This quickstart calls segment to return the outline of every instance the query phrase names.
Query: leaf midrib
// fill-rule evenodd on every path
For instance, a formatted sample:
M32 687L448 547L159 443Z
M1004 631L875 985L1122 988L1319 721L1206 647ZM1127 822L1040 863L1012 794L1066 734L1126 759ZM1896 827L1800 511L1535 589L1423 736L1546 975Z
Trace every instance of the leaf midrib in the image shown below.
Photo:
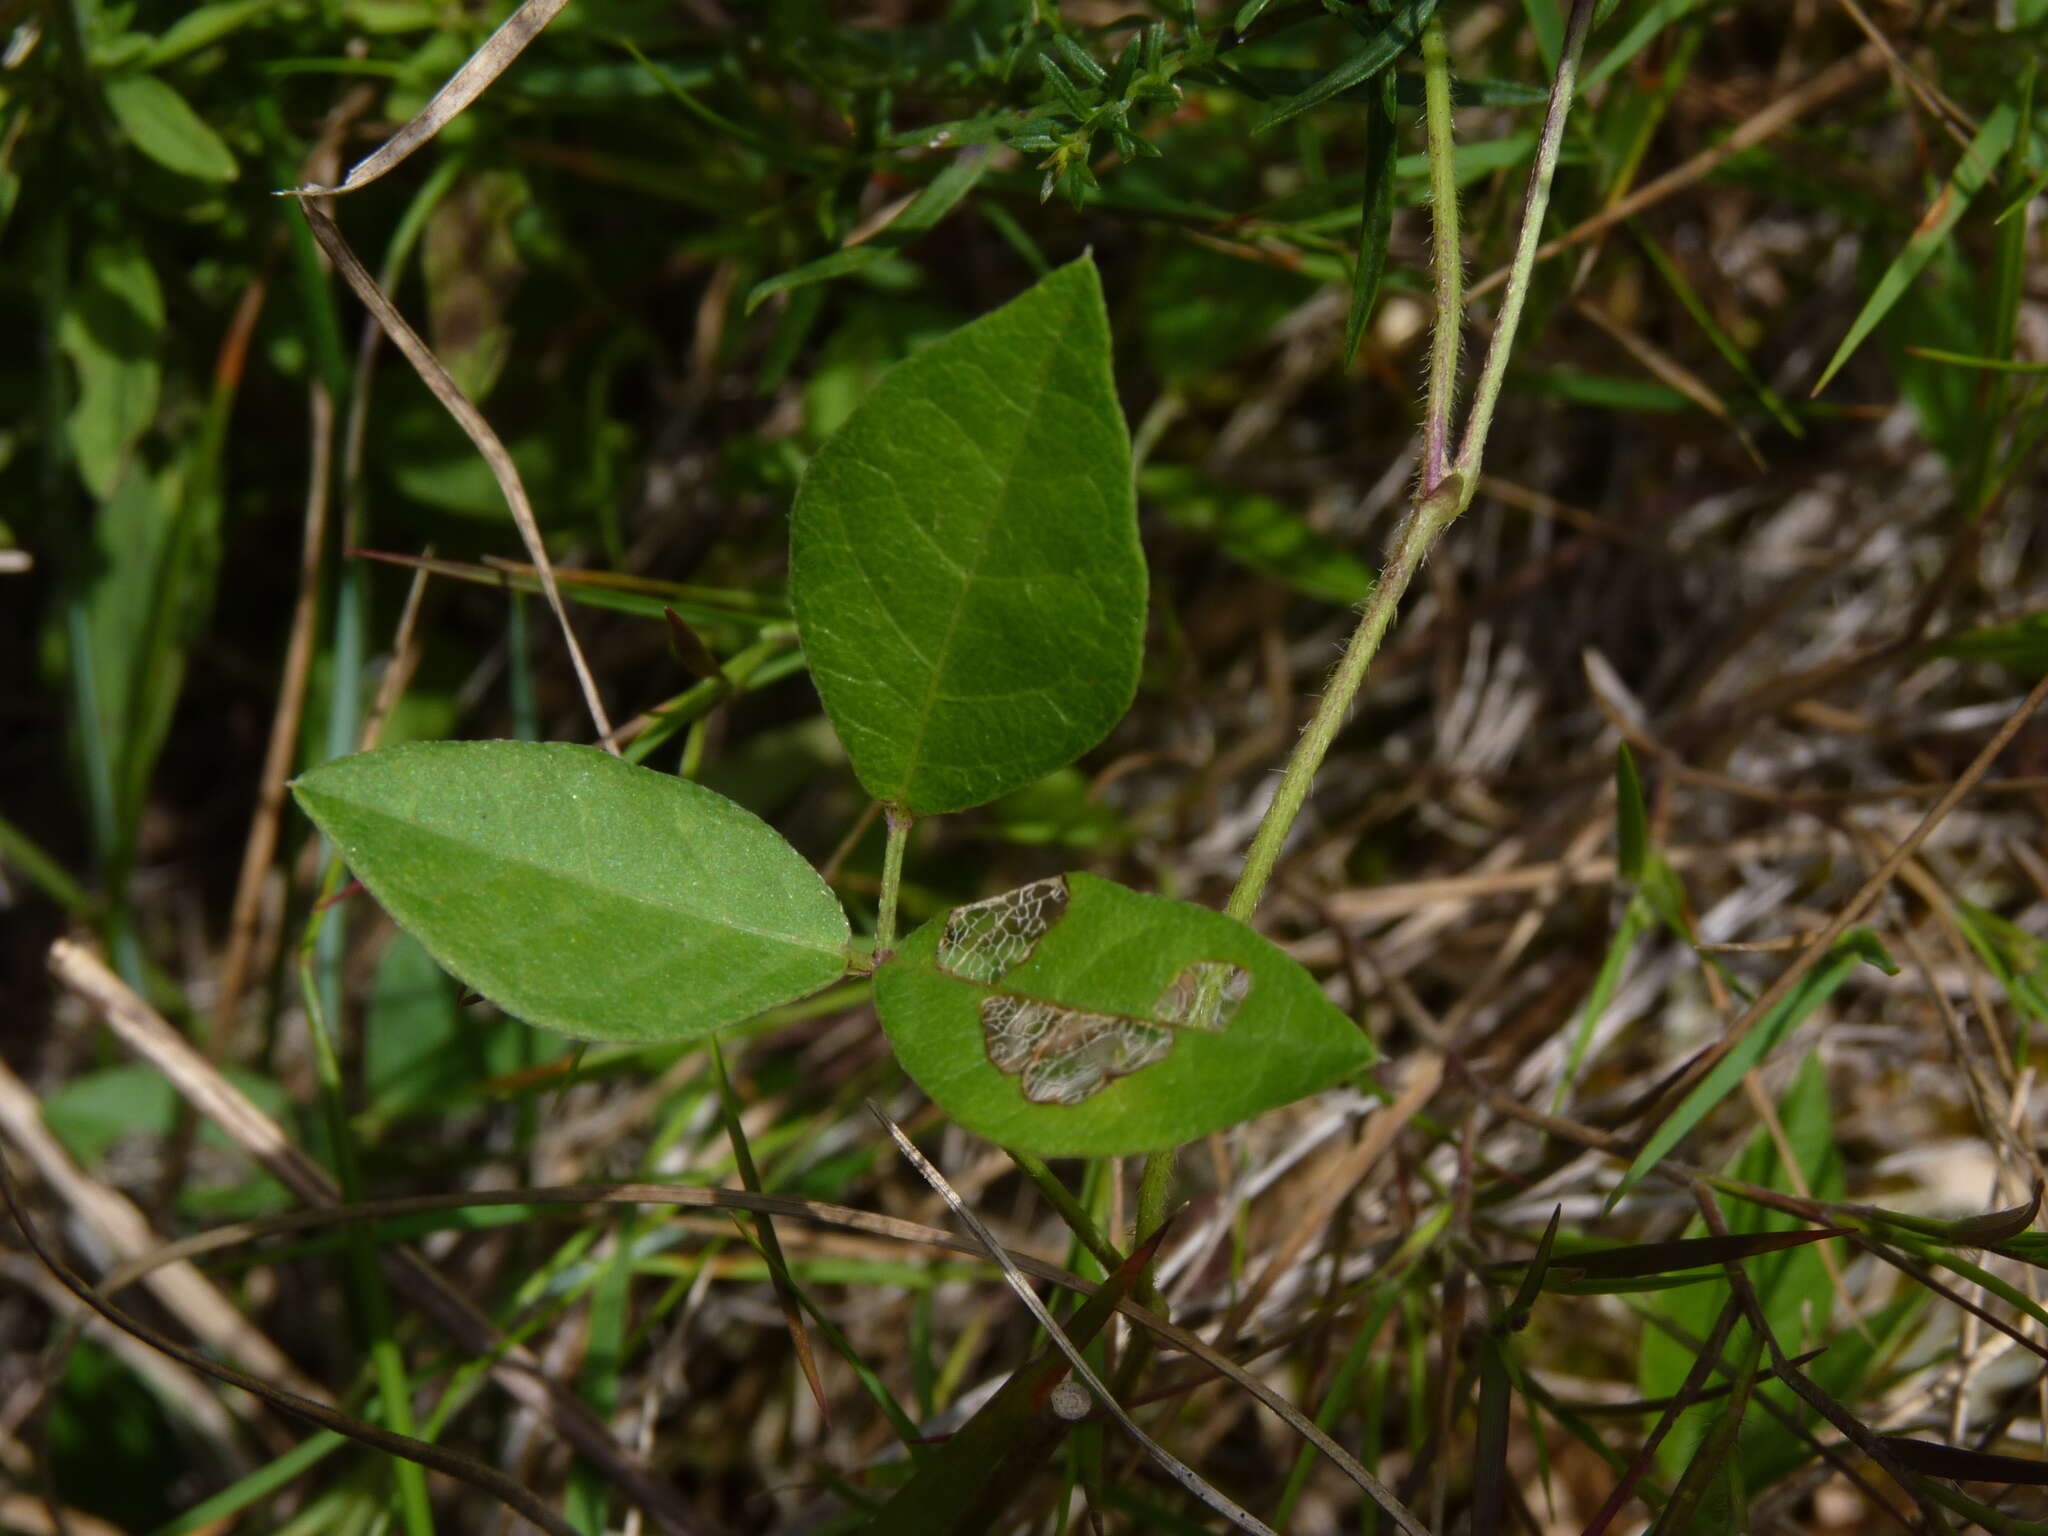
M337 797L328 798L352 809L360 816L404 829L412 837L533 872L566 885L579 886L610 897L670 914L683 916L738 933L821 954L842 955L845 941L820 943L709 914L636 891L579 882L553 865L461 839L436 829L424 827L375 807ZM348 853L347 862L357 868L357 856Z
M951 644L977 581L1001 510L1007 505L1016 476L1016 471L1037 416L1037 404L1046 391L1046 382L1061 354L1061 343L1056 332L1053 346L1048 349L1038 377L1025 404L1023 423L1003 474L1003 490L992 513L984 519L958 595L947 618L946 628L939 643L906 757L901 794L908 798L920 763L931 716L941 692L939 682L947 668Z

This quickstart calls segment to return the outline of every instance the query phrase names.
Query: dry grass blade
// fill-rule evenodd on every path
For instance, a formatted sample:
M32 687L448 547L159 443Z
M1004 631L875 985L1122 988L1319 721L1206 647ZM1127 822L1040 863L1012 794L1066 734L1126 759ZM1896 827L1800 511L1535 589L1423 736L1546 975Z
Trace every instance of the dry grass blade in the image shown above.
M1226 1347L1311 1240L1326 1230L1338 1207L1352 1196L1359 1182L1390 1147L1395 1137L1434 1095L1443 1078L1444 1059L1431 1052L1411 1061L1409 1079L1398 1099L1373 1113L1363 1137L1319 1183L1318 1191L1306 1204L1291 1230L1231 1310L1219 1334L1219 1344Z
M600 743L616 754L612 726L592 673L566 611L529 498L514 463L496 433L430 349L388 299L348 245L335 223L314 198L300 197L300 206L313 235L352 289L483 456L517 525L562 635Z
M46 1127L33 1093L5 1064L0 1061L0 1127L27 1156L41 1178L113 1253L132 1261L161 1247L161 1241L140 1209L118 1191L88 1176ZM241 1361L302 1397L324 1397L322 1389L303 1375L269 1337L256 1328L208 1278L187 1262L155 1269L150 1286L159 1303L210 1348Z
M298 588L289 629L283 675L259 782L257 809L251 821L230 918L228 945L222 968L208 1042L208 1054L218 1061L232 1036L255 949L263 891L273 863L312 668L332 478L333 406L324 387L317 380L310 390L311 446Z
M1028 1284L1025 1275L937 1169L879 1107L869 1106L917 1172L941 1195L979 1241L988 1255L999 1265L1012 1288L1105 1411L1187 1492L1246 1532L1275 1536L1268 1526L1212 1486L1143 1431L1115 1399Z
M767 1266L798 1362L824 1423L829 1425L831 1417L830 1403L821 1381L792 1278L770 1215L756 1212L754 1225L759 1247ZM761 1193L761 1182L742 1118L740 1105L728 1073L720 1045L714 1036L710 1048L722 1116L741 1179L748 1192Z
M569 0L526 0L449 79L421 111L368 156L353 166L338 186L305 186L296 190L305 195L329 195L357 190L379 179L427 143L464 110L516 59L529 43L565 8Z
M324 1171L288 1140L285 1132L84 946L61 939L51 946L49 964L58 981L87 1001L128 1046L163 1073L189 1104L220 1126L254 1160L307 1203L331 1208L340 1202L337 1189ZM509 1395L536 1414L606 1474L620 1492L644 1508L671 1536L690 1536L708 1527L685 1507L673 1489L646 1473L575 1394L550 1377L527 1349L507 1341L461 1292L408 1249L385 1249L382 1259L393 1286L468 1351L492 1361L491 1376Z
M469 1456L353 1419L321 1403L287 1392L247 1373L218 1364L164 1336L110 1305L48 1250L19 1197L5 1158L0 1156L0 1192L19 1231L37 1259L77 1299L110 1324L193 1371L239 1389L301 1419L391 1455L401 1457L485 1491L552 1536L579 1536L578 1529L515 1479Z
M1946 792L1801 953L1725 1033L1714 1048L1706 1052L1659 1097L1662 1103L1675 1105L1712 1070L1759 1020L1791 993L1794 987L1832 952L1833 946L1879 897L1942 821L1962 801L2048 696L2048 675L2044 675Z
M1729 159L1777 134L1796 120L1841 95L1884 67L1884 53L1875 45L1870 45L1839 61L1743 123L1721 141L1537 249L1535 256L1538 263L1595 237L1707 177ZM1467 304L1507 282L1509 271L1503 267L1471 287L1465 296Z

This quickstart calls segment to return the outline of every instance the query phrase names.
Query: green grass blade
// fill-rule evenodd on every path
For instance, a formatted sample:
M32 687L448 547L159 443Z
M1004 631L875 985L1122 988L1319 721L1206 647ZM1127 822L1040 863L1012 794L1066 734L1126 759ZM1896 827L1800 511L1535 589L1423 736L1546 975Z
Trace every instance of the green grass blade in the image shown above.
M1655 1130L1605 1204L1610 1212L1628 1190L1687 1135L1739 1081L1837 989L1859 963L1870 962L1893 974L1897 968L1876 938L1866 930L1856 929L1843 936L1827 959L1801 980L1798 986L1757 1023Z
M1361 204L1359 240L1342 359L1347 367L1355 357L1359 343L1372 315L1386 261L1391 231L1398 140L1395 110L1395 78L1390 70L1381 75L1381 99L1367 111L1365 156L1366 182Z
M1927 210L1910 240L1886 270L1811 392L1817 396L1902 296L1958 222L1977 193L1985 186L2012 143L2019 117L2012 103L2003 103L1988 116L1966 150L1946 186Z
M1272 107L1254 123L1253 133L1262 133L1377 76L1405 53L1418 46L1424 26L1438 9L1438 0L1408 0L1388 20L1363 51L1304 90Z

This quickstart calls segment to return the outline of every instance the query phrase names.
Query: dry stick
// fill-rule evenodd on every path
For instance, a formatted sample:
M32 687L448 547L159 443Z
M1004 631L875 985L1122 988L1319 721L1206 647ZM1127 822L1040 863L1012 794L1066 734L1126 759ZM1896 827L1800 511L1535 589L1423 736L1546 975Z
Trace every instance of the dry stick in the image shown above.
M227 953L223 961L208 1042L208 1055L219 1061L227 1048L253 961L264 885L275 855L282 810L310 676L318 608L319 582L332 488L333 403L316 376L310 390L311 444L299 586L290 626L283 676L230 917ZM374 104L374 90L365 83L344 95L329 111L303 165L307 176L331 175L347 130ZM167 1166L181 1174L187 1150L182 1125ZM247 347L246 335L235 347L238 353Z
M17 1192L5 1158L0 1156L0 1196L35 1257L70 1292L101 1318L153 1349L204 1376L238 1388L282 1410L332 1432L464 1482L489 1493L552 1536L580 1536L579 1531L524 1486L493 1467L461 1453L353 1419L324 1404L291 1393L249 1374L212 1362L111 1306L46 1247Z
M420 112L370 155L353 166L338 186L307 185L297 189L301 195L316 196L354 191L377 180L431 140L483 92L566 5L569 0L526 0L445 83Z
M62 938L51 946L48 963L60 982L86 1000L124 1042L161 1072L190 1104L223 1128L249 1155L301 1199L314 1206L334 1207L340 1196L326 1172L289 1141L280 1127L235 1087L178 1032L137 996L90 949ZM693 1536L708 1525L684 1506L674 1490L658 1482L620 1447L607 1428L576 1395L544 1374L531 1351L503 1339L489 1319L444 1278L409 1249L389 1247L381 1256L392 1285L462 1347L492 1360L491 1375L511 1397L551 1422L563 1437L674 1536Z
M1842 934L1871 906L1932 832L1983 775L2048 695L2048 675L2044 675L1950 788L1826 926L1730 1028L1717 1045L1704 1053L1668 1088L1661 1101L1675 1105L1765 1016L1825 957Z
M1596 236L1706 177L1729 159L1770 138L1801 117L1841 95L1883 67L1883 55L1873 44L1829 67L1734 130L1729 137L1638 189L1635 193L1596 214L1563 235L1538 247L1534 259L1541 262ZM1502 268L1476 284L1465 296L1468 303L1509 281L1510 269Z
M1385 1153L1397 1135L1434 1095L1443 1078L1444 1059L1433 1053L1424 1053L1411 1069L1411 1080L1397 1099L1373 1112L1361 1141L1341 1155L1336 1166L1318 1181L1318 1191L1305 1202L1292 1230L1226 1316L1215 1341L1220 1349L1228 1347L1265 1297L1311 1239L1325 1230L1338 1208L1352 1196L1359 1181Z
M945 1179L893 1120L871 1101L870 1108L915 1169L940 1194L1002 1270L1007 1281L1100 1405L1183 1489L1242 1530L1261 1536L1277 1536L1263 1522L1215 1488L1146 1434L1117 1401L1030 1286L1021 1270Z
M612 725L568 615L534 513L515 465L494 430L361 264L330 217L313 197L300 197L300 207L316 239L353 290L485 459L514 519L561 632L600 743L617 756Z
M207 1055L217 1061L223 1057L234 1029L253 954L263 891L271 870L309 683L316 638L320 581L331 501L333 405L317 377L310 390L311 448L298 589L292 615L280 689L259 782L258 803L250 825L231 913L227 950L221 970L217 1000L207 1040Z
M1919 1506L1936 1532L1952 1530L1938 1508L1920 1492L1916 1482L1874 1433L1785 1356L1742 1263L1731 1260L1724 1265L1735 1298L1739 1301L1751 1328L1760 1337L1770 1357L1774 1374L1890 1476ZM1695 1179L1692 1190L1709 1231L1716 1237L1727 1237L1730 1233L1711 1188Z
M1703 1390L1740 1315L1740 1304L1731 1296L1724 1306L1712 1331L1695 1354L1695 1359L1676 1394L1672 1395L1628 1466L1610 1490L1602 1504L1584 1528L1583 1536L1602 1536L1652 1469L1656 1451L1685 1410L1706 1395Z
M36 1099L25 1083L0 1061L0 1127L26 1155L44 1181L118 1260L136 1260L163 1245L144 1213L118 1191L88 1176L46 1127ZM260 1374L304 1397L321 1398L324 1390L302 1374L280 1348L250 1322L206 1276L188 1262L153 1270L149 1284L160 1304L207 1346L232 1358L240 1358Z
M418 621L423 608L429 572L421 568L414 572L394 635L391 661L385 671L364 722L358 748L366 753L378 745L384 727L405 693L421 659L423 646L418 637Z
M111 1270L101 1286L110 1295L165 1264L220 1251L268 1236L354 1221L366 1222L475 1207L582 1205L647 1205L761 1213L974 1256L985 1255L982 1245L925 1224L807 1198L720 1188L627 1183L445 1193L303 1209L219 1227L169 1244L146 1257ZM1175 1325L1128 1297L1117 1311L1159 1339L1244 1390L1311 1444L1369 1495L1382 1486L1349 1453L1265 1382L1191 1332ZM1083 1295L1093 1295L1100 1285L1027 1254L1011 1254L1012 1261L1024 1272Z

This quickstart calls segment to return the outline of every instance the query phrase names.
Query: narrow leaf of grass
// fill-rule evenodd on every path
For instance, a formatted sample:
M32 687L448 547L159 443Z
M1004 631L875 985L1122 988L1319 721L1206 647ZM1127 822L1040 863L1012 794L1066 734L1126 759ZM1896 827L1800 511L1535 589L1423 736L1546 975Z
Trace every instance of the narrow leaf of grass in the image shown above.
M2027 1232L2040 1210L2044 1188L2037 1182L2030 1200L2014 1207L1963 1218L1945 1220L1916 1216L1872 1206L1842 1206L1833 1208L1886 1227L1945 1245L1998 1248Z
M748 293L744 312L750 315L776 294L861 271L933 229L954 210L995 163L995 156L985 148L973 148L959 152L884 230L878 231L868 240L847 247L760 282Z
M1419 43L1424 24L1438 11L1438 0L1406 0L1361 52L1301 92L1275 105L1253 122L1253 133L1262 133L1373 78Z
M93 901L86 891L28 835L5 817L0 817L0 857L76 918L85 918L91 913Z
M1631 1187L1673 1149L1743 1077L1831 995L1859 963L1868 962L1893 975L1898 967L1871 932L1856 928L1844 934L1825 960L1813 969L1718 1061L1711 1071L1657 1127L1603 1207L1610 1212Z
M1656 921L1646 899L1639 893L1630 898L1589 993L1551 1104L1553 1114L1561 1109L1579 1075L1597 1025L1611 1002L1628 960L1642 934Z
M1526 1324L1528 1312L1533 1306L1543 1287L1551 1266L1555 1241L1560 1226L1562 1209L1561 1204L1556 1207L1511 1304L1506 1322L1510 1328L1517 1331Z
M1709 1335L1695 1357L1677 1393L1667 1403L1656 1422L1585 1530L1585 1536L1603 1536L1630 1497L1644 1489L1659 1446L1678 1422L1683 1411L1697 1399L1740 1316L1740 1305L1732 1296L1725 1302Z
M585 1402L603 1420L609 1423L618 1406L625 1342L627 1303L635 1270L635 1240L638 1224L632 1212L623 1212L615 1224L612 1252L599 1266L589 1293L585 1355L578 1385ZM612 1489L601 1472L580 1459L572 1470L563 1511L581 1530L600 1536L608 1529Z
M1747 1334L1747 1345L1737 1366L1734 1385L1708 1433L1701 1440L1654 1528L1655 1536L1667 1536L1692 1530L1705 1498L1720 1475L1734 1466L1731 1458L1754 1385L1763 1345L1762 1339L1752 1331Z
M1088 1211L1044 1160L1031 1153L1008 1149L1010 1158L1026 1175L1084 1248L1101 1265L1106 1274L1115 1272L1124 1261L1122 1255L1100 1230Z
M1705 0L1657 0L1639 15L1630 28L1607 54L1587 72L1581 88L1589 93L1628 64L1666 29L1703 4Z
M1880 279L1811 392L1817 396L1897 302L1960 219L1972 199L1985 186L2012 143L2019 115L2011 102L2002 103L1986 119L1959 162L1948 183L1927 210L1911 238Z
M930 1453L919 1427L908 1415L879 1375L824 1312L817 1307L803 1288L792 1283L790 1293L830 1346L850 1368L861 1385L883 1414L915 1463ZM737 1213L733 1213L734 1224L742 1239L766 1260L766 1254Z
M1503 1356L1504 1345L1500 1339L1489 1335L1481 1341L1480 1376L1475 1438L1473 1448L1472 1529L1476 1536L1499 1536L1506 1494L1508 1437L1511 1396L1508 1372Z
M1314 1422L1326 1432L1335 1432L1339 1422L1359 1399L1354 1394L1354 1386L1369 1357L1383 1384L1367 1392L1362 1400L1368 1412L1376 1417L1385 1394L1383 1380L1388 1365L1385 1357L1372 1352L1388 1317L1401 1301L1405 1291L1399 1285L1385 1284L1359 1329L1324 1394ZM1300 1449L1272 1518L1276 1530L1290 1527L1296 1504L1303 1492L1317 1459L1313 1446ZM1369 1444L1363 1455L1369 1465L1379 1458Z
M1395 107L1395 80L1392 70L1381 74L1380 100L1368 108L1365 131L1365 187L1362 195L1358 246L1342 359L1346 367L1354 360L1361 339L1372 316L1387 257L1391 230L1398 141Z
M1979 1451L1901 1436L1884 1435L1879 1438L1904 1468L1924 1475L1951 1479L2031 1485L2048 1485L2048 1462Z
M367 1233L354 1223L345 1230L357 1320L367 1342L385 1423L407 1437L415 1435L410 1382L393 1332L391 1307L383 1271ZM303 947L298 969L335 1165L335 1175L344 1201L355 1204L364 1198L358 1150L346 1108L339 1060L317 978L310 943ZM391 1462L401 1516L408 1536L432 1536L434 1526L422 1466L395 1456ZM316 941L334 912L316 909L308 939Z
M1904 348L1909 355L1940 363L1968 368L2016 374L2048 374L2048 362L2033 362L2000 357L1979 356L1917 345Z
M1631 219L1627 226L1655 270L1717 351L1751 391L1760 405L1794 438L1804 438L1804 427L1780 396L1757 374L1746 356L1712 314L1693 287L1640 220Z
M1617 801L1617 868L1623 879L1634 882L1642 878L1648 844L1648 814L1641 782L1633 757L1626 742L1617 744L1615 770Z
M149 1533L149 1536L187 1536L226 1523L253 1504L281 1490L349 1442L346 1437L329 1431L319 1431L276 1459L242 1477L229 1486Z
M802 1322L799 1299L771 1218L765 1213L755 1213L754 1220L759 1249L767 1263L780 1306L787 1324L797 1360L819 1409L823 1424L831 1425L830 1403L823 1389L809 1339ZM740 1105L726 1069L720 1044L714 1035L709 1044L718 1091L721 1115L744 1187L753 1194L764 1192L742 1121Z
M878 1536L964 1536L1001 1528L1005 1514L1061 1446L1074 1422L1056 1409L1051 1396L1070 1375L1068 1360L1057 1348L1047 1347L1012 1374L1000 1390L938 1449L929 1452L910 1480L878 1511L870 1528ZM1065 1327L1069 1340L1081 1349L1091 1344L1143 1276L1164 1235L1163 1229L1114 1269L1103 1285L1083 1303Z

